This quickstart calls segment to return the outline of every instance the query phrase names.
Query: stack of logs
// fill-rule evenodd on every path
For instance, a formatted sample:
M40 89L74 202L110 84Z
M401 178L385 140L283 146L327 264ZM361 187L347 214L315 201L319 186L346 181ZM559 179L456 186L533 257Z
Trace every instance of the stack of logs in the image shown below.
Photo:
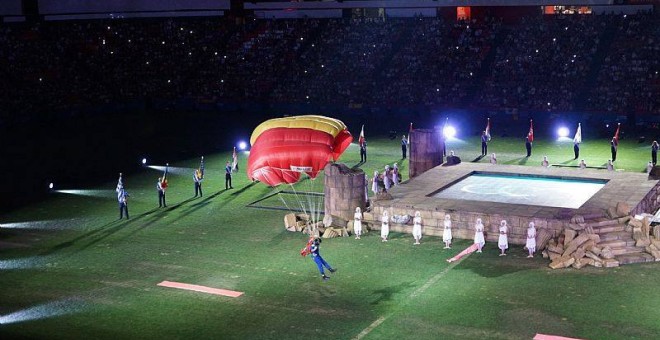
M572 267L578 269L588 265L599 267L619 267L619 261L615 259L615 255L610 247L601 243L600 235L594 232L593 227L589 227L582 216L574 216L568 226L554 238L548 237L547 243L542 239L537 238L537 250L542 252L543 258L548 258L552 261L549 266L554 269ZM607 209L607 216L619 224L625 224L624 231L631 232L636 246L652 255L656 261L660 261L660 226L653 227L652 237L649 214L635 217L630 216L630 209L626 203L620 203L615 207ZM538 236L549 234L543 230L539 230Z

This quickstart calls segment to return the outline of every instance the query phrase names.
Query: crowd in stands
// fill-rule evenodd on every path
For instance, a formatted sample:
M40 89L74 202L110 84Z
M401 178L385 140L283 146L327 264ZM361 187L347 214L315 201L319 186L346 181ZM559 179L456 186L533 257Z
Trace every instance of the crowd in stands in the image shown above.
M660 23L657 14L641 14L636 16L594 15L544 16L524 18L517 24L504 24L498 19L489 17L458 22L441 18L395 18L363 20L339 19L263 20L249 19L241 23L225 18L207 18L104 20L1 24L0 32L0 91L10 100L0 107L0 117L49 110L69 110L116 102L189 99L199 102L221 102L314 103L339 105L396 106L424 105L428 107L461 106L497 110L513 108L523 111L573 111L584 100L589 111L660 113L659 79Z
M529 17L524 18L521 24L508 30L503 43L498 47L494 62L484 83L478 102L486 106L497 108L515 107L521 110L535 110L570 111L574 110L575 99L584 85L593 59L596 53L601 39L600 34L604 29L611 17L603 16L570 15L561 18Z
M660 114L660 41L660 19L657 15L645 14L639 14L635 16L618 17L614 38L600 69L598 73L598 79L597 86L590 92L588 108L596 110L604 109L615 112L635 112Z

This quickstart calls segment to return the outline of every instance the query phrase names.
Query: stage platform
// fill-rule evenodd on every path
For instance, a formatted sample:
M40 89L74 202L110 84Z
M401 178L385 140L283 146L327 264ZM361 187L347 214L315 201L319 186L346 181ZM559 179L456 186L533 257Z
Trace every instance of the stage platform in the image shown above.
M608 208L615 207L618 202L625 202L632 208L632 214L647 213L654 213L660 205L658 199L660 192L660 181L649 179L648 174L592 169L564 168L553 167L549 168L513 165L494 165L487 163L466 163L450 166L438 166L391 189L392 200L374 200L371 211L373 220L380 220L383 209L388 209L391 215L412 215L419 209L424 222L424 234L441 235L444 215L451 214L453 237L471 239L474 234L474 225L477 218L481 218L487 230L487 240L494 242L497 238L497 229L501 220L507 220L510 229L509 242L515 244L524 244L527 224L532 220L537 227L560 231L568 224L573 216L580 215L587 219L596 219L605 217ZM459 194L449 198L437 197L440 192L475 173L514 177L518 176L544 178L593 181L605 184L577 208L515 203L505 197L498 197L498 202L466 199ZM402 225L404 233L411 227ZM534 189L522 187L521 192Z

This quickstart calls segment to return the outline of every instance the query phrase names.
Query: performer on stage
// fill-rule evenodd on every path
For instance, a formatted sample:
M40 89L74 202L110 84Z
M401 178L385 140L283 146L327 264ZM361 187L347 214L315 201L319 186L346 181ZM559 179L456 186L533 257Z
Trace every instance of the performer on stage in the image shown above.
M194 171L193 176L195 191L195 195L194 197L200 196L201 198L203 195L202 188L202 184L203 178L202 178L200 170L198 170L198 169Z
M412 233L415 240L415 245L419 245L422 237L422 224L421 213L418 211L415 212L415 216L413 219L413 229Z
M579 164L580 165L578 165L580 169L586 169L587 166L584 160L585 159L582 159Z
M120 175L116 189L119 207L120 216L119 219L122 219L124 214L125 214L127 219L129 219L129 214L127 204L127 199L129 195L125 190L123 186L122 174L120 172Z
M399 182L399 173L398 164L396 163L394 163L392 171L392 181L395 187L396 186L397 186Z
M405 135L403 135L401 142L402 159L406 159L408 143L408 141Z
M548 166L549 168L549 162L547 158L547 156L543 156L542 166L547 168Z
M385 171L383 177L384 185L386 193L387 191L388 193L392 185L391 171L389 165L386 165L385 167Z
M159 207L167 207L166 204L166 199L165 192L167 187L166 183L163 179L162 177L159 177L157 181L157 186L156 186L158 193L159 203Z
M616 160L617 153L618 149L618 141L614 138L613 138L610 143L611 145L611 150L612 162L615 162Z
M355 239L360 239L360 238L362 231L362 226L361 222L362 218L362 213L360 207L356 207L354 215L354 232L356 236Z
M498 255L501 256L505 256L508 255L504 252L508 249L508 228L506 220L502 220L499 229L499 231L498 246L501 251L502 252Z
M573 159L577 159L579 156L580 150L580 146L578 142L576 141L574 141L574 154L575 158Z
M497 163L497 160L495 152L494 154L493 152L490 158L490 163L494 165L498 164Z
M378 194L378 183L379 175L378 171L374 171L374 175L373 176L371 189L375 196L376 195Z
M487 155L488 148L487 144L489 139L486 131L483 131L481 137L481 155L483 156Z
M484 231L484 226L480 217L476 221L475 225L475 229L474 244L476 244L478 248L477 251L478 253L482 253L482 249L485 244Z
M530 157L532 153L532 141L530 140L530 136L527 136L525 140L525 144L526 152L527 152L526 157Z
M225 173L225 182L226 190L231 189L233 189L232 184L232 169L231 165L229 161L226 162Z
M614 165L612 161L613 160L608 160L607 166L607 170L610 171L614 171Z
M653 141L651 147L651 153L652 161L652 165L655 166L657 165L657 155L658 151L660 148L660 146L657 141Z
M526 247L528 251L528 258L533 258L534 254L536 250L536 231L534 222L530 222L527 231Z
M451 218L449 214L446 214L443 223L444 227L443 234L443 241L445 245L444 249L451 249L452 235L452 231L451 229L452 225Z
M365 139L364 139L359 143L360 151L361 163L363 163L367 161L367 143Z
M389 214L387 210L384 210L382 216L381 233L380 233L382 241L383 242L387 242L387 238L389 234L389 220L390 222Z

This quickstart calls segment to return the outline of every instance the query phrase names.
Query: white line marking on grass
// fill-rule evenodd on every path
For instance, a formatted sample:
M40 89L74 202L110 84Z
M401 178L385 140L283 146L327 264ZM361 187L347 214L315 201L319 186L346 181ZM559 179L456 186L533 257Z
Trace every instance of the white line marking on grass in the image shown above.
M168 281L164 281L156 285L160 286L194 291L206 293L231 297L238 297L244 294L243 292L234 291L209 287L197 285L175 282Z
M449 266L439 273L432 277L420 287L411 293L408 299L417 297L418 296L425 291L434 284L436 283L452 269L461 262L463 259L455 262L452 262ZM363 330L355 337L352 339L359 340L367 336L370 332L381 324L392 315L396 312L396 310L385 316L382 316L377 319L371 324ZM463 258L468 258L471 254L469 254Z

